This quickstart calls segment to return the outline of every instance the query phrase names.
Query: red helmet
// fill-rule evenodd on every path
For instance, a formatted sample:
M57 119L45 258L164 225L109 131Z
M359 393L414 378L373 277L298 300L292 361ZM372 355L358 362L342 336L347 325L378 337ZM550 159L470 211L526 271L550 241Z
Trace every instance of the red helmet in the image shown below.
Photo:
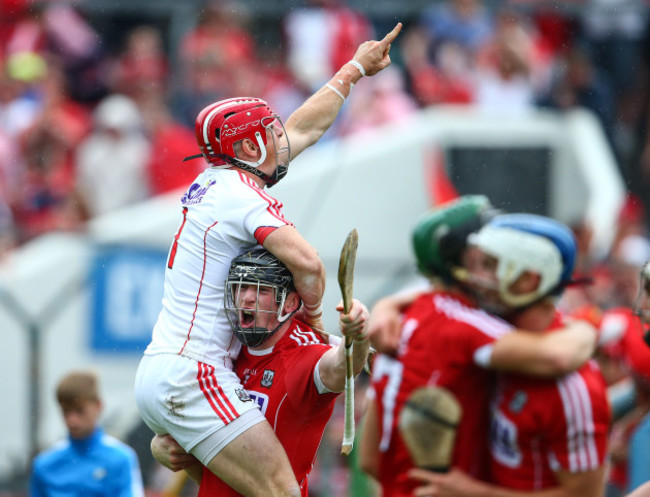
M225 167L236 166L249 171L263 178L269 186L274 184L286 174L289 160L289 146L282 148L275 142L277 167L273 176L269 176L256 169L266 160L267 130L277 124L283 127L282 121L278 115L273 112L263 99L248 97L237 97L216 102L207 106L198 114L195 124L196 137L202 156L214 167ZM262 155L258 161L254 162L244 161L235 157L234 143L246 138L251 140L262 150ZM286 153L286 159L282 164L279 157ZM271 134L275 140L275 132Z

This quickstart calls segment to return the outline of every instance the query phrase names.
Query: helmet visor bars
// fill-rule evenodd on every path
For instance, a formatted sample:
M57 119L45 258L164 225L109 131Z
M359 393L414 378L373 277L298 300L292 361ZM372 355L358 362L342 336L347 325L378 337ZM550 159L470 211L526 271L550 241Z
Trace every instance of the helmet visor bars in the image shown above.
M282 314L287 295L287 289L241 276L238 280L229 279L226 283L225 304L226 315L234 334L243 343L251 347L259 346L276 331L292 314Z
M290 143L282 120L276 113L271 116L266 117L261 120L261 126L265 129L267 136L270 136L273 142L273 149L275 152L275 161L276 167L271 177L271 181L267 181L268 187L272 186L282 179L287 174L289 165L291 158ZM263 156L266 157L266 150L263 150ZM277 132L279 127L282 132ZM260 164L264 161L260 158Z

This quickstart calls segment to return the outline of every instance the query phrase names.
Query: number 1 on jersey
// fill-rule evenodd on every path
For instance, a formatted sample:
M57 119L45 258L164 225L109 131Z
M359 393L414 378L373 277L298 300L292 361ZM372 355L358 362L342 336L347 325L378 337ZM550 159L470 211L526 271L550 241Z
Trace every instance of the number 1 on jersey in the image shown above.
M178 241L186 222L188 209L187 207L184 207L182 213L183 211L183 219L181 224L174 238L174 241L171 248L168 260L167 267L172 270L176 254L178 245Z

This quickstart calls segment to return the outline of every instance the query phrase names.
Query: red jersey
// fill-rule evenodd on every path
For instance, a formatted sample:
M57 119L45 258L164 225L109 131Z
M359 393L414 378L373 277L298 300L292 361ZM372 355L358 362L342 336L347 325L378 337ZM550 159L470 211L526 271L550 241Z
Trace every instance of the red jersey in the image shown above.
M235 364L235 370L251 398L256 402L271 425L286 451L303 496L308 496L307 474L311 471L325 427L332 413L338 393L326 392L316 372L316 365L324 353L331 348L322 337L311 330L306 324L294 319L290 328L273 348L262 350L243 349ZM209 471L204 470L198 497L240 495Z
M601 326L601 337L605 339L605 345L600 349L611 358L619 360L633 377L638 377L650 379L650 350L643 340L644 328L639 319L630 308L615 308L606 311L603 315ZM609 482L621 489L626 489L628 485L628 467L627 460L612 461L609 478ZM641 419L639 419L626 425L623 432L619 432L617 436L624 437L628 442Z
M563 471L575 473L593 470L603 465L607 454L607 440L611 416L605 382L595 361L590 361L577 371L557 379L545 379L513 374L499 374L492 408L490 436L491 473L492 481L500 486L521 490L540 490L559 486L554 472ZM554 329L562 325L559 315L555 318Z
M418 483L405 475L414 465L397 429L398 416L410 393L416 388L427 384L445 387L455 394L463 409L463 414L457 432L452 464L480 478L488 465L487 443L489 404L493 375L477 364L477 352L512 330L509 324L476 308L468 301L457 295L439 292L433 292L421 296L409 307L404 316L400 350L397 359L379 355L373 365L372 386L378 408L379 424L381 428L379 473L384 495L395 496L411 496Z

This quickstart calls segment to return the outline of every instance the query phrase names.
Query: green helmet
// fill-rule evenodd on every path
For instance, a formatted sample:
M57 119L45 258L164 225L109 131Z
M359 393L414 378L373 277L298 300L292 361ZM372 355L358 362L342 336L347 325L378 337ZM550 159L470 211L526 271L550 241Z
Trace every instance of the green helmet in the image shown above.
M461 257L466 245L467 236L478 229L497 212L492 206L488 198L482 195L465 195L431 210L425 213L418 221L411 237L419 271L426 276L434 276L442 278L445 282L450 283L454 281L451 269L461 264Z

